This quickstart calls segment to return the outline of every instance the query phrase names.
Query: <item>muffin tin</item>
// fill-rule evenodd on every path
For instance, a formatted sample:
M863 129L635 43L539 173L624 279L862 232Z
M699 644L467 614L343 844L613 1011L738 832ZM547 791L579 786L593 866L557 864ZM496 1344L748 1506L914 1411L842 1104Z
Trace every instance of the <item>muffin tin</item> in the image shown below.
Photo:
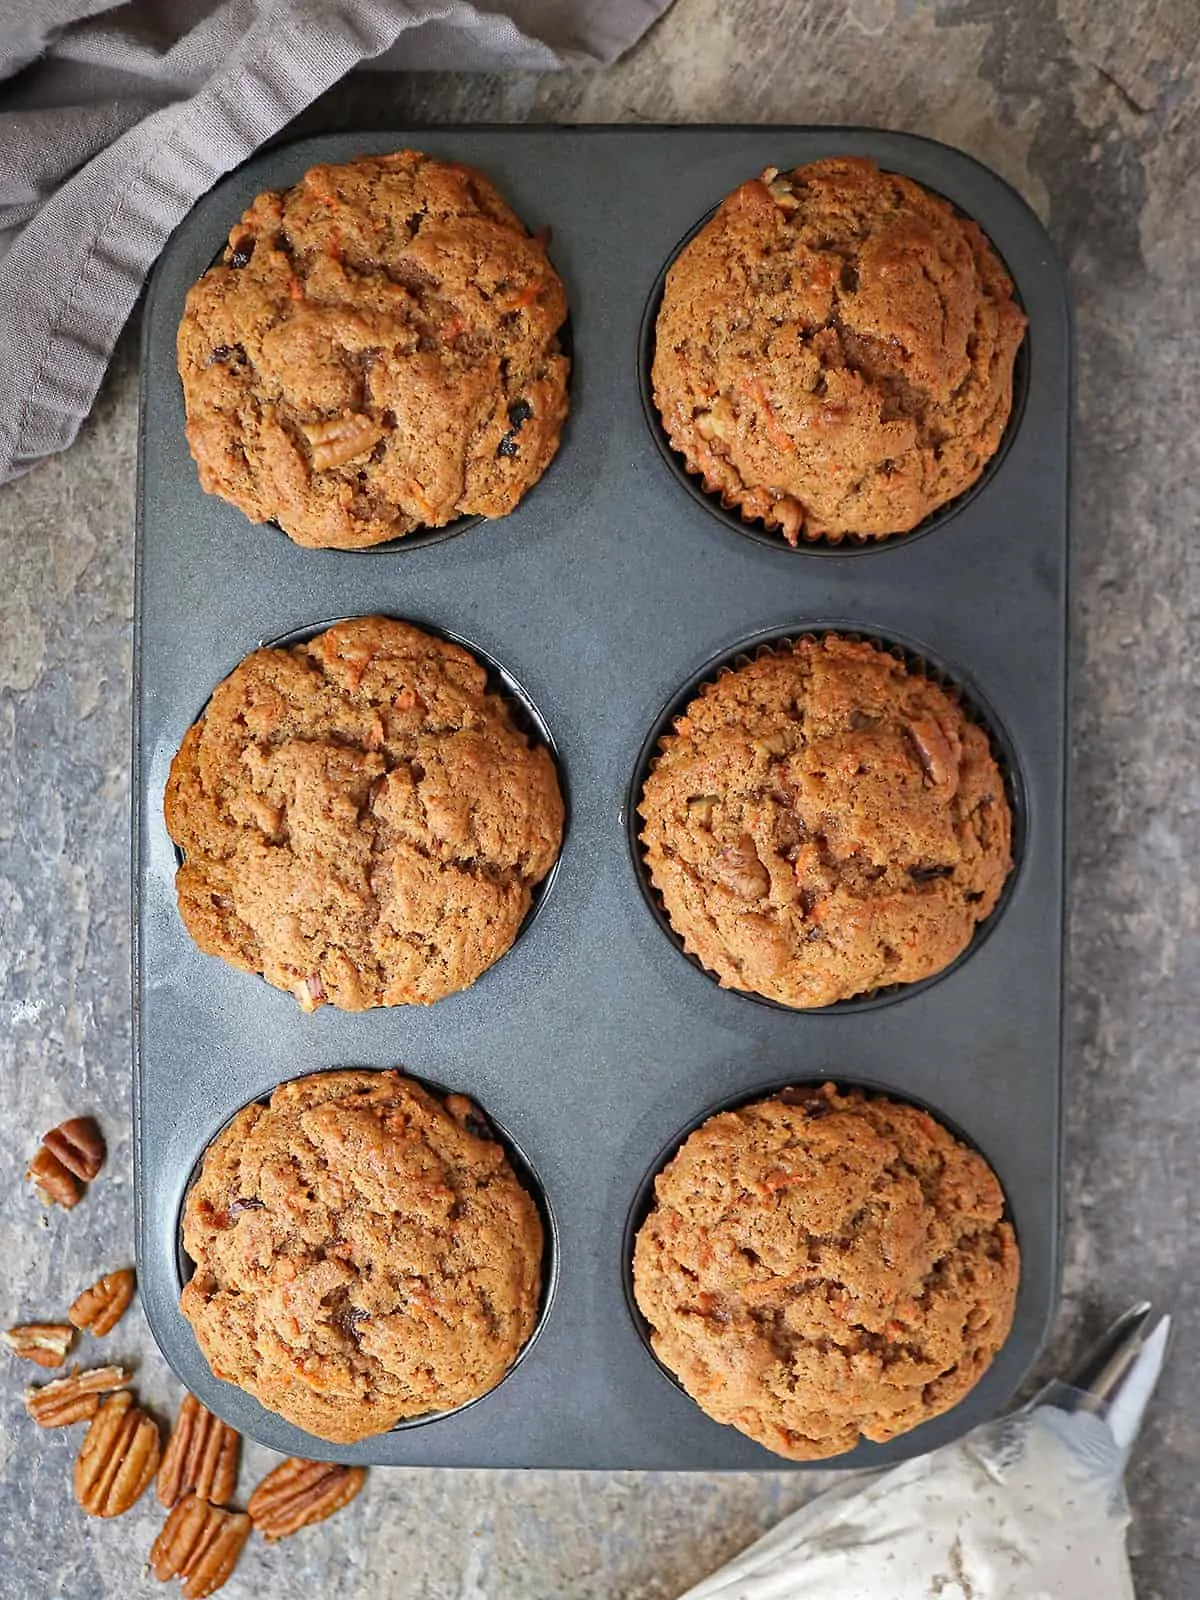
M626 1295L628 1228L666 1146L716 1107L796 1082L857 1082L923 1103L983 1150L1005 1186L1024 1266L1013 1334L980 1385L955 1410L884 1446L861 1446L835 1464L867 1467L913 1455L949 1439L1003 1407L1035 1356L1055 1305L1058 1277L1067 608L1067 478L1071 338L1064 284L1041 226L1013 190L965 155L911 136L864 129L430 129L321 136L270 150L220 184L177 230L154 275L144 325L135 636L134 1043L137 1228L141 1295L153 1333L183 1383L239 1430L284 1453L350 1462L454 1466L734 1469L795 1467L704 1415L655 1363ZM444 539L363 552L307 551L200 491L186 444L174 338L185 295L255 193L293 183L310 165L408 146L481 167L531 228L552 226L551 256L569 291L573 339L572 409L558 459L512 515ZM291 997L198 952L178 920L162 801L170 759L216 683L260 642L310 632L332 617L382 612L454 635L505 676L553 737L571 807L558 873L511 951L469 990L427 1007L304 1016ZM944 194L982 225L1005 260L1030 319L1019 413L988 480L930 527L861 551L741 537L669 471L639 393L645 380L641 331L664 265L709 209L748 176L838 153L863 154ZM652 729L713 664L759 642L832 626L896 644L959 682L990 728L1019 802L1020 858L1003 903L965 956L937 980L816 1013L789 1012L725 990L680 954L642 894L630 800ZM332 1446L293 1428L211 1374L178 1310L180 1204L203 1148L238 1107L299 1073L337 1066L394 1066L474 1098L521 1150L555 1232L555 1280L537 1340L502 1385L466 1408L350 1446Z

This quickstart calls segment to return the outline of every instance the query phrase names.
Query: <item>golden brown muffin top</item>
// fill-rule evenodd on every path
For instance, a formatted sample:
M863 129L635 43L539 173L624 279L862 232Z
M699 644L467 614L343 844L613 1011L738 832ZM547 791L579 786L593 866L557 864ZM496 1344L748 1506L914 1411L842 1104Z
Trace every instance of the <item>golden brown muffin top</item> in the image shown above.
M182 919L200 948L293 993L306 1011L328 1002L346 1009L433 1001L469 985L510 947L530 906L533 889L551 869L562 838L563 804L553 759L515 726L505 700L487 689L486 671L467 650L400 621L372 616L339 623L304 644L254 651L220 684L172 762L164 803L168 830L185 857L175 880Z
M404 151L310 170L292 190L260 194L231 232L224 256L189 292L177 340L189 439L204 489L228 499L254 521L276 520L298 544L350 548L369 546L469 514L499 516L511 511L554 455L566 410L567 364L556 339L567 313L565 293L539 237L531 236L486 179L471 168Z
M673 927L687 949L726 986L749 990L788 1006L814 1007L940 971L966 947L977 924L994 909L1010 868L1011 813L987 737L943 688L877 646L831 634L779 647L705 685L661 743L640 802L647 869Z
M241 1386L271 1410L324 1439L344 1443L386 1430L399 1419L454 1408L497 1384L532 1333L538 1312L543 1236L537 1209L471 1103L455 1095L442 1102L393 1070L317 1073L279 1086L267 1105L246 1106L212 1143L184 1207L184 1244L197 1269L181 1295L181 1306L215 1375Z
M820 1459L853 1449L861 1437L883 1442L949 1409L976 1384L1009 1334L1018 1284L1019 1255L999 1184L986 1162L922 1110L855 1091L842 1096L828 1083L821 1090L799 1089L712 1117L689 1137L655 1183L655 1205L637 1237L634 1264L636 1302L651 1326L654 1351L706 1413L791 1459Z
M800 539L880 538L909 529L972 485L998 447L1011 409L1013 364L1026 324L1000 261L978 226L914 182L857 157L820 160L783 175L771 168L730 195L671 266L657 323L653 375L655 398L672 445L711 490L749 519L761 518L795 544Z

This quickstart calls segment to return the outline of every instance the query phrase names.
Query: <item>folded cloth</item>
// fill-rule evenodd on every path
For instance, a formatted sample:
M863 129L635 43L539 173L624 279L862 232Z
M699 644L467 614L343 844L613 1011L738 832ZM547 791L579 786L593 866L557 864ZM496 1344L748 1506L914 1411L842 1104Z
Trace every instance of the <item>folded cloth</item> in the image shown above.
M72 442L95 397L114 344L161 246L200 196L352 68L364 62L388 68L537 69L599 65L617 58L666 7L668 0L490 0L489 9L455 0L131 0L0 0L0 484Z

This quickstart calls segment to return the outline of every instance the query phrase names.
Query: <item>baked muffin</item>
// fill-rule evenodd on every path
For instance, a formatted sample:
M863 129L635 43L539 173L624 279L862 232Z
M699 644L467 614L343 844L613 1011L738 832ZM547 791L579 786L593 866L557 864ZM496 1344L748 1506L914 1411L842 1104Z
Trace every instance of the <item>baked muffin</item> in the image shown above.
M431 1002L469 985L510 947L562 841L563 805L553 758L516 728L504 699L487 689L485 670L464 648L399 621L370 617L342 622L304 644L254 651L219 686L172 761L165 797L166 828L184 856L175 878L180 914L198 947L293 993L306 1012L328 1002L345 1010Z
M540 236L531 236L487 180L467 167L404 151L310 170L292 190L260 194L232 231L223 258L189 292L177 342L189 441L203 488L230 501L256 523L274 519L299 545L360 549L469 514L500 517L540 478L556 451L567 408L567 364L557 338L567 314L565 293Z
M640 800L646 868L683 947L728 987L751 991L789 1007L819 1007L884 986L913 982L944 969L967 945L977 924L994 910L1010 868L1011 813L988 739L945 690L879 647L829 634L781 646L705 685L661 742Z
M321 1438L342 1444L384 1431L401 1419L461 1406L498 1384L530 1336L538 1316L544 1231L536 1208L480 1114L460 1095L440 1101L395 1071L344 1071L313 1074L277 1087L267 1104L246 1106L211 1144L183 1209L184 1245L196 1268L179 1301L213 1373L251 1393L262 1405Z
M635 1300L651 1328L653 1350L706 1413L792 1460L819 1459L850 1451L864 1438L882 1443L950 1409L975 1386L1004 1342L1011 1326L1019 1278L1019 1254L998 1181L984 1160L921 1110L826 1084L821 1090L796 1090L712 1117L690 1136L655 1182L655 1205L637 1235L634 1259Z
M781 531L787 540L880 539L912 528L972 485L999 446L1011 408L1014 361L1026 324L1007 274L979 226L909 179L881 171L867 159L833 157L781 174L771 168L730 195L671 266L657 323L653 391L671 445L726 505Z

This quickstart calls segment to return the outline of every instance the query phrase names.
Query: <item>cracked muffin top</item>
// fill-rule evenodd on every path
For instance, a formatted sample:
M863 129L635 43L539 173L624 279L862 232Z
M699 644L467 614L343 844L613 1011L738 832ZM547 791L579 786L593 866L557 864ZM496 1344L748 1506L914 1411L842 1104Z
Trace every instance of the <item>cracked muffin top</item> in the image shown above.
M1010 868L1011 812L989 741L945 690L875 645L830 634L777 648L705 685L661 742L640 801L646 866L672 926L689 952L726 986L753 992L790 1007L815 1008L887 985L912 982L942 970L965 949L977 924L994 910Z
M986 1162L922 1110L826 1085L821 1090L797 1090L710 1118L689 1137L655 1182L655 1205L636 1237L634 1291L658 1356L707 1414L790 1459L820 1459L852 1450L861 1437L882 1443L951 1408L974 1387L1009 1334L1017 1293L1020 1259L999 1183Z
M323 1439L345 1443L387 1430L398 1420L464 1404L499 1383L535 1328L540 1294L543 1232L538 1212L484 1118L460 1095L440 1101L395 1071L342 1071L313 1074L277 1087L268 1104L244 1107L211 1145L185 1203L182 1234L196 1269L179 1302L215 1375L242 1387L272 1411Z
M178 336L178 357L187 414L187 435L204 490L224 497L256 522L273 520L300 545L360 549L475 513L494 518L511 511L552 460L567 411L567 364L556 337L567 315L565 292L539 236L532 237L484 177L467 167L406 151L311 169L293 189L260 194L231 232L223 258L190 290Z
M655 399L672 446L711 491L748 520L760 519L795 545L800 540L881 539L910 529L972 485L999 446L1011 410L1014 361L1026 324L1008 276L980 228L908 178L881 171L866 158L831 158L782 174L771 168L730 195L670 267L657 323L652 377Z
M307 1012L327 1002L346 1010L434 1001L467 986L509 949L531 904L532 890L550 871L562 840L563 804L553 759L515 727L504 699L488 690L485 670L464 648L388 618L371 617L342 622L304 644L254 651L219 686L172 761L165 797L166 828L184 856L175 878L180 914L198 947L291 992Z

